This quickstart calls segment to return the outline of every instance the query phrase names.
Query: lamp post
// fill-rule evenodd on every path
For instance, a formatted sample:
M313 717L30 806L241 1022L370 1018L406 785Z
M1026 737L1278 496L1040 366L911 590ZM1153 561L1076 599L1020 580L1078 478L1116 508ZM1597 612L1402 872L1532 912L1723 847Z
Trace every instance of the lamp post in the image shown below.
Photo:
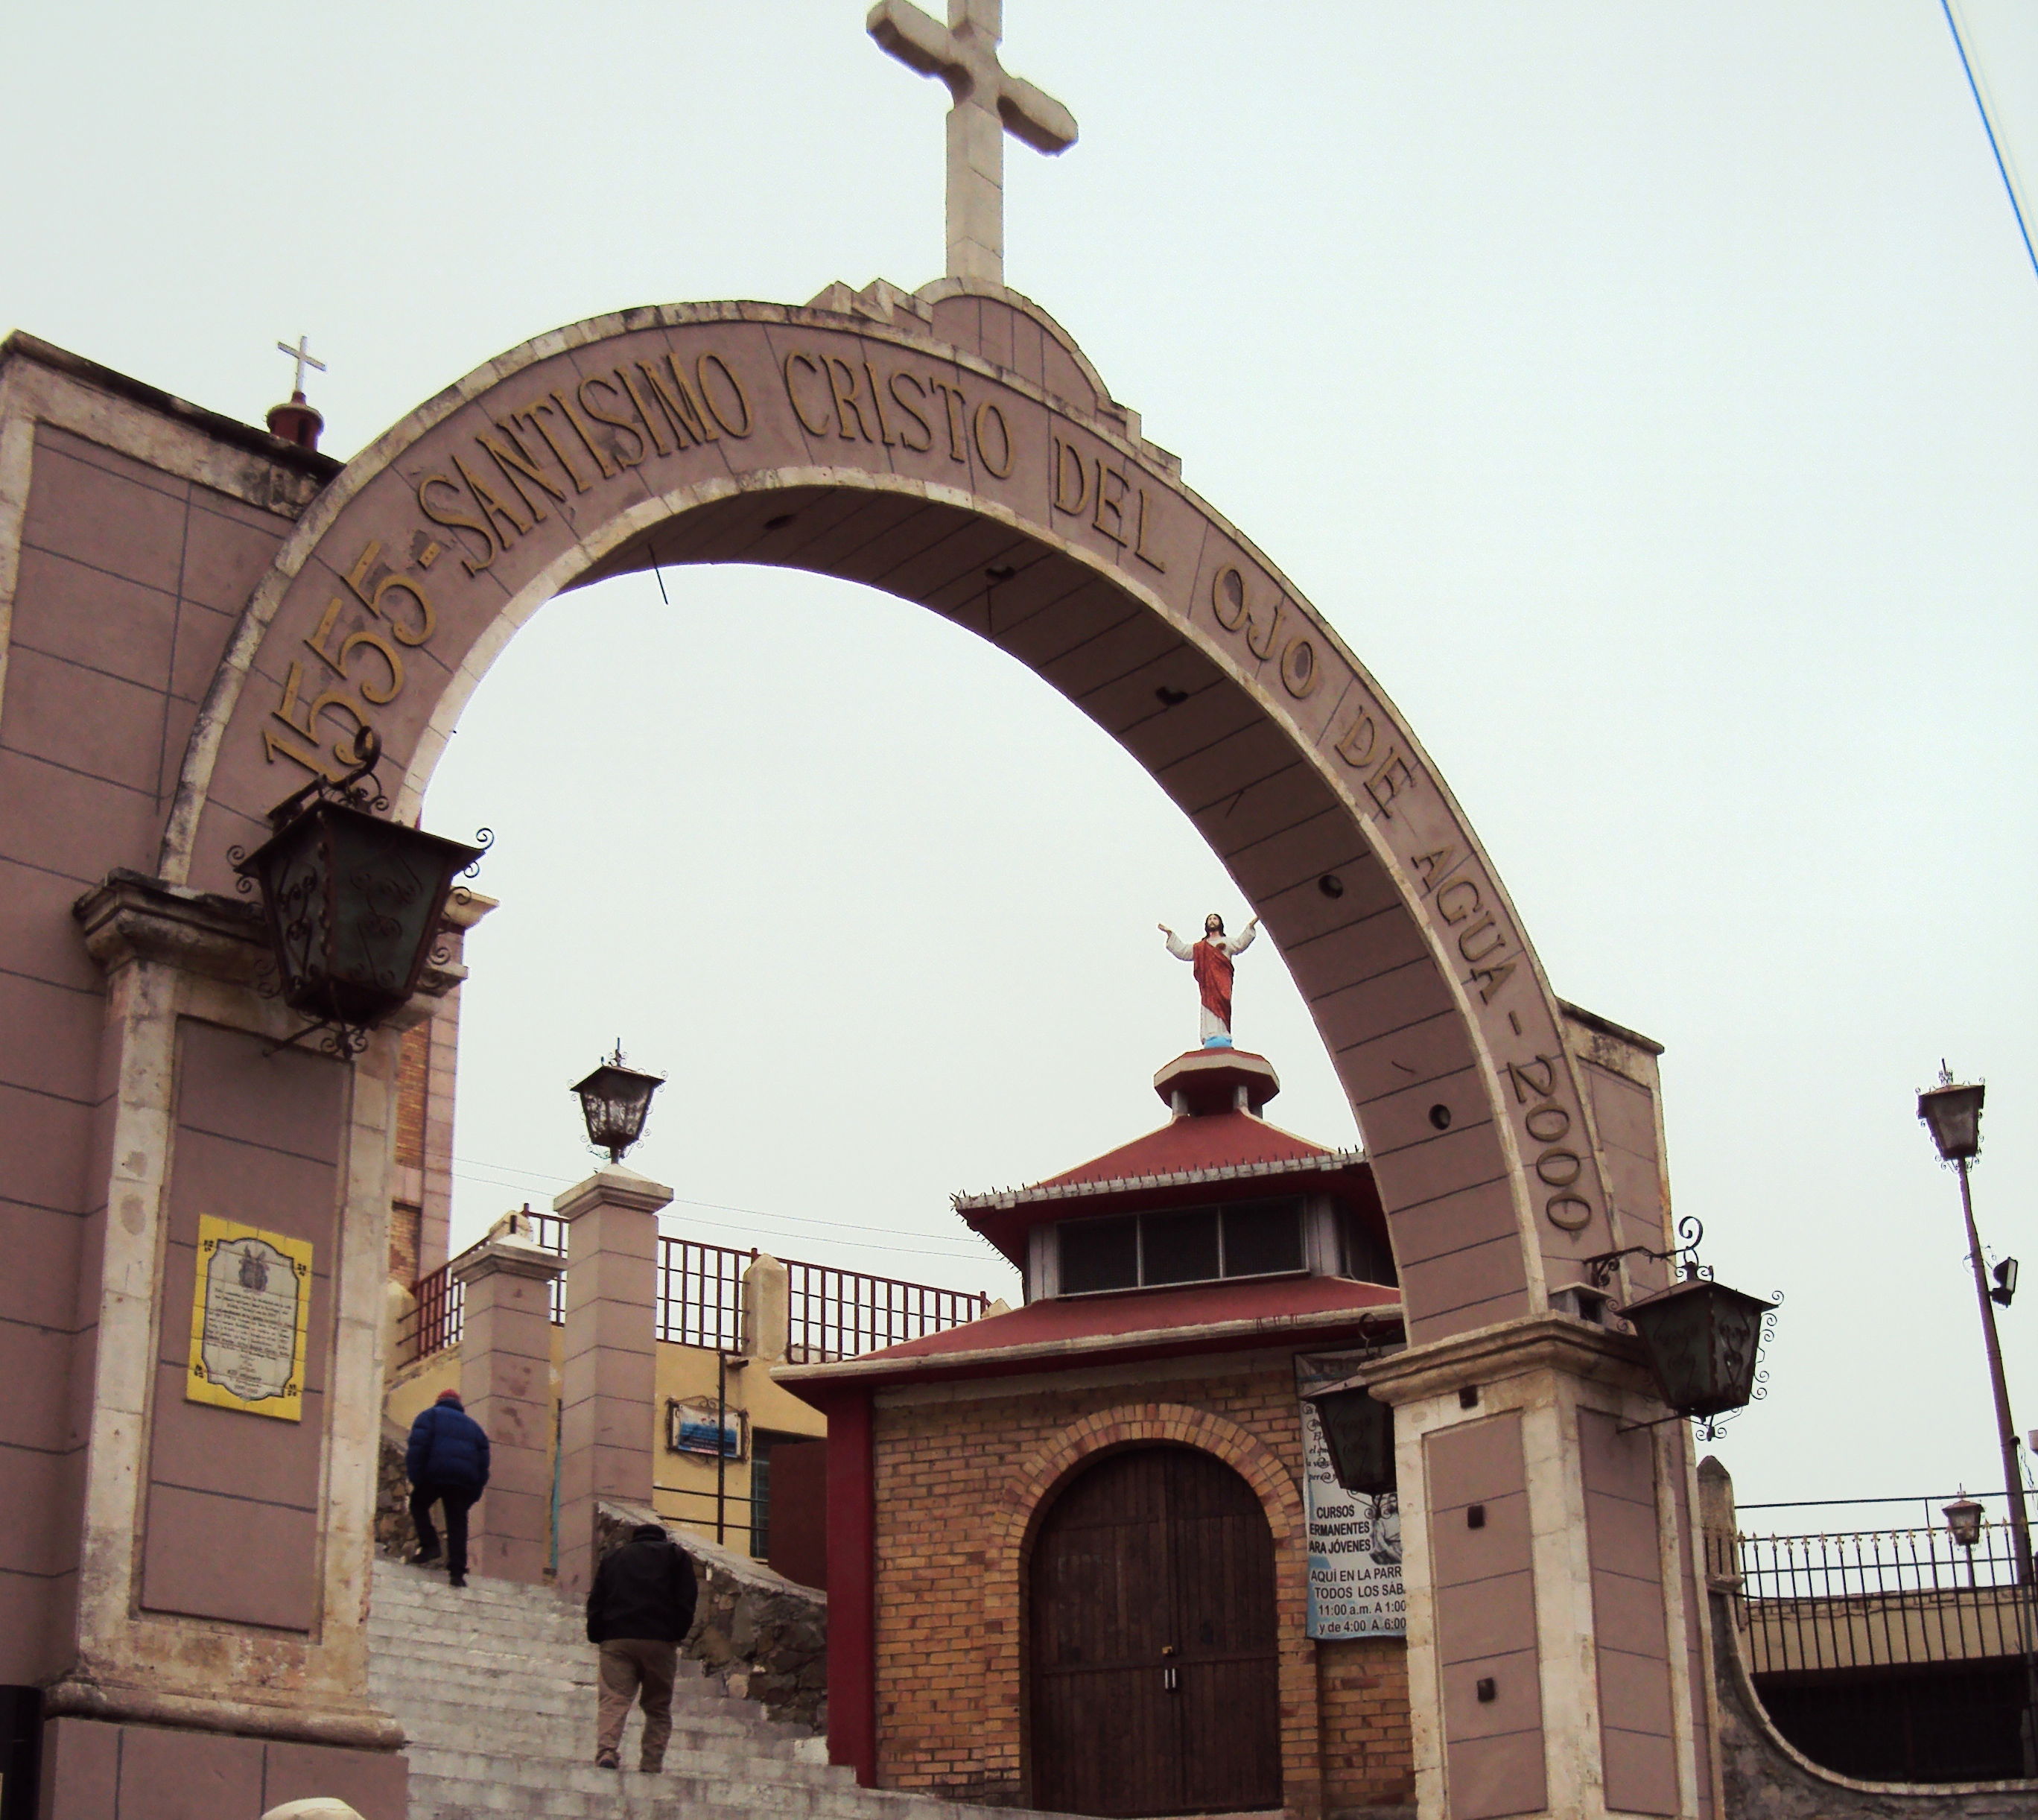
M570 1090L579 1097L590 1144L598 1150L608 1151L612 1163L619 1163L624 1154L641 1138L651 1098L665 1079L625 1067L619 1040L612 1055Z
M1956 1084L1942 1063L1941 1084L1918 1095L1918 1115L1930 1131L1941 1159L1953 1165L1957 1173L1971 1265L1981 1314L2010 1521L2016 1542L2017 1581L2029 1588L2034 1580L2032 1547L2017 1445L1995 1318L1995 1308L1972 1208L1969 1166L1979 1151L1979 1127L1985 1090L1982 1084Z
M1973 1552L1980 1538L1984 1507L1977 1501L1968 1497L1963 1488L1957 1500L1943 1507L1949 1531L1953 1542L1965 1551L1971 1589L1977 1585Z

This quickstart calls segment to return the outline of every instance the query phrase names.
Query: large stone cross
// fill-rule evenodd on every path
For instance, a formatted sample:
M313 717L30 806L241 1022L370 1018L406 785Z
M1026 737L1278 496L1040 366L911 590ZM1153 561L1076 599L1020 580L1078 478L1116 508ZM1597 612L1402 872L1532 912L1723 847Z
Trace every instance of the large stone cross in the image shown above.
M947 124L946 235L949 276L1003 284L1002 176L1004 135L1008 131L1042 153L1057 154L1076 142L1078 123L1066 107L1032 85L1006 73L998 59L1002 0L949 0L949 25L945 27L907 0L879 0L866 19L868 32L887 52L920 74L941 78L954 97Z

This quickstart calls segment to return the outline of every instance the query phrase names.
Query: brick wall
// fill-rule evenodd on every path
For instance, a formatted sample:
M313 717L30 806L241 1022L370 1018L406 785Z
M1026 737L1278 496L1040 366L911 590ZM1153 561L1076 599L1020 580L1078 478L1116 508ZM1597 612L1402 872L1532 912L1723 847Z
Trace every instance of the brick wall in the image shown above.
M1279 1611L1279 1691L1285 1802L1296 1813L1400 1799L1411 1783L1405 1669L1398 1640L1319 1645L1306 1639L1306 1546L1300 1484L1301 1442L1290 1354L1285 1352L1018 1381L881 1393L874 1417L878 1781L886 1786L1002 1804L1027 1801L1022 1742L1024 1583L1032 1528L1059 1487L1097 1454L1126 1446L1168 1441L1203 1447L1237 1469L1259 1495L1273 1534Z
M396 1086L396 1112L394 1161L400 1168L422 1170L426 1161L426 1132L430 1053L430 1026L426 1022L405 1030L401 1042Z
M391 1280L408 1289L415 1284L420 1275L419 1264L422 1209L415 1204L398 1201L392 1203L388 1257L388 1275Z
M1317 1643L1319 1701L1324 1736L1322 1761L1325 1806L1332 1812L1413 1803L1415 1796L1406 1647L1400 1638L1365 1638Z

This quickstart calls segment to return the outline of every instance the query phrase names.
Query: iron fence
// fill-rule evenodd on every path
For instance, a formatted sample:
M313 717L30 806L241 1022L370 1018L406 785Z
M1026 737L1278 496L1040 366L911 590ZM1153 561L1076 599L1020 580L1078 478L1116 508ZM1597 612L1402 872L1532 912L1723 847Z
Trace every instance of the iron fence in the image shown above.
M399 1325L397 1359L407 1365L428 1358L458 1342L464 1325L464 1286L452 1277L449 1262L420 1278L414 1287L415 1306ZM555 1215L536 1213L526 1207L520 1216L528 1223L529 1242L562 1257L566 1253L566 1222ZM551 1325L563 1325L565 1303L563 1272L548 1285L548 1313Z
M858 1356L980 1318L990 1306L988 1296L789 1261L790 1315L788 1358L796 1363L819 1363Z
M758 1253L661 1235L658 1250L656 1333L660 1340L729 1353L741 1352L744 1344L743 1276Z
M988 1296L832 1268L788 1261L790 1312L790 1359L797 1363L839 1359L884 1348L981 1318L989 1306ZM745 1343L743 1279L757 1251L660 1235L656 1268L656 1337L660 1340L726 1353L741 1352ZM444 1265L416 1282L414 1306L398 1329L398 1358L406 1365L429 1357L458 1342L463 1327L464 1291ZM525 1211L532 1242L563 1257L567 1252L567 1223L556 1216ZM565 1321L564 1272L549 1285L550 1319L555 1326Z
M429 1357L456 1343L461 1330L464 1287L452 1279L449 1266L442 1265L419 1280L414 1287L414 1305L400 1321L398 1333L398 1358L407 1364Z
M2032 1774L2038 1765L2038 1684L2032 1669L2038 1619L2029 1564L2020 1561L2013 1532L2006 1522L1987 1522L1970 1549L1940 1526L1831 1534L1712 1535L1707 1539L1714 1573L1738 1579L1733 1600L1741 1653L1771 1720L1791 1742L1825 1767L1866 1780L1923 1782L2000 1780Z

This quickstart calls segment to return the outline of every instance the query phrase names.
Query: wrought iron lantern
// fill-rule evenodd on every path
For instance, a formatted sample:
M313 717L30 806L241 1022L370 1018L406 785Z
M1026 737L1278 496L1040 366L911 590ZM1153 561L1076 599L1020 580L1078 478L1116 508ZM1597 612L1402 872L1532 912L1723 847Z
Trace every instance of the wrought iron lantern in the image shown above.
M1665 1403L1683 1417L1707 1417L1746 1406L1754 1397L1764 1320L1771 1312L1773 1304L1692 1272L1669 1288L1622 1308L1620 1313L1639 1337Z
M1636 1245L1582 1260L1594 1288L1610 1287L1621 1259L1634 1255L1680 1265L1682 1278L1667 1288L1617 1310L1640 1340L1663 1401L1681 1418L1707 1418L1702 1439L1715 1439L1718 1425L1710 1419L1744 1407L1763 1397L1767 1374L1760 1370L1760 1350L1781 1296L1766 1301L1719 1283L1697 1257L1704 1230L1697 1218L1688 1215L1677 1223L1678 1244L1664 1251Z
M1946 1075L1938 1086L1921 1092L1918 1097L1918 1117L1928 1128L1941 1159L1949 1162L1971 1161L1978 1156L1979 1146L1979 1126L1985 1092L1983 1084L1956 1084Z
M1943 1508L1951 1538L1957 1545L1971 1551L1977 1546L1980 1540L1984 1511L1982 1503L1966 1496L1963 1487L1957 1500Z
M411 998L442 931L445 905L456 874L473 870L491 838L485 830L475 846L453 841L382 817L389 804L372 779L381 749L380 739L365 728L355 741L354 771L338 781L317 779L270 812L271 837L252 854L231 853L244 892L259 888L278 979L277 989L286 1004L313 1020L290 1043L320 1028L329 1032L323 1046L335 1055L358 1054L369 1032Z
M619 1041L612 1055L571 1090L580 1098L589 1141L596 1149L607 1151L612 1162L619 1163L624 1154L641 1138L652 1098L665 1079L625 1067Z
M1377 1496L1396 1491L1392 1409L1358 1384L1347 1382L1313 1393L1306 1399L1316 1409L1335 1477L1343 1488L1358 1494Z

